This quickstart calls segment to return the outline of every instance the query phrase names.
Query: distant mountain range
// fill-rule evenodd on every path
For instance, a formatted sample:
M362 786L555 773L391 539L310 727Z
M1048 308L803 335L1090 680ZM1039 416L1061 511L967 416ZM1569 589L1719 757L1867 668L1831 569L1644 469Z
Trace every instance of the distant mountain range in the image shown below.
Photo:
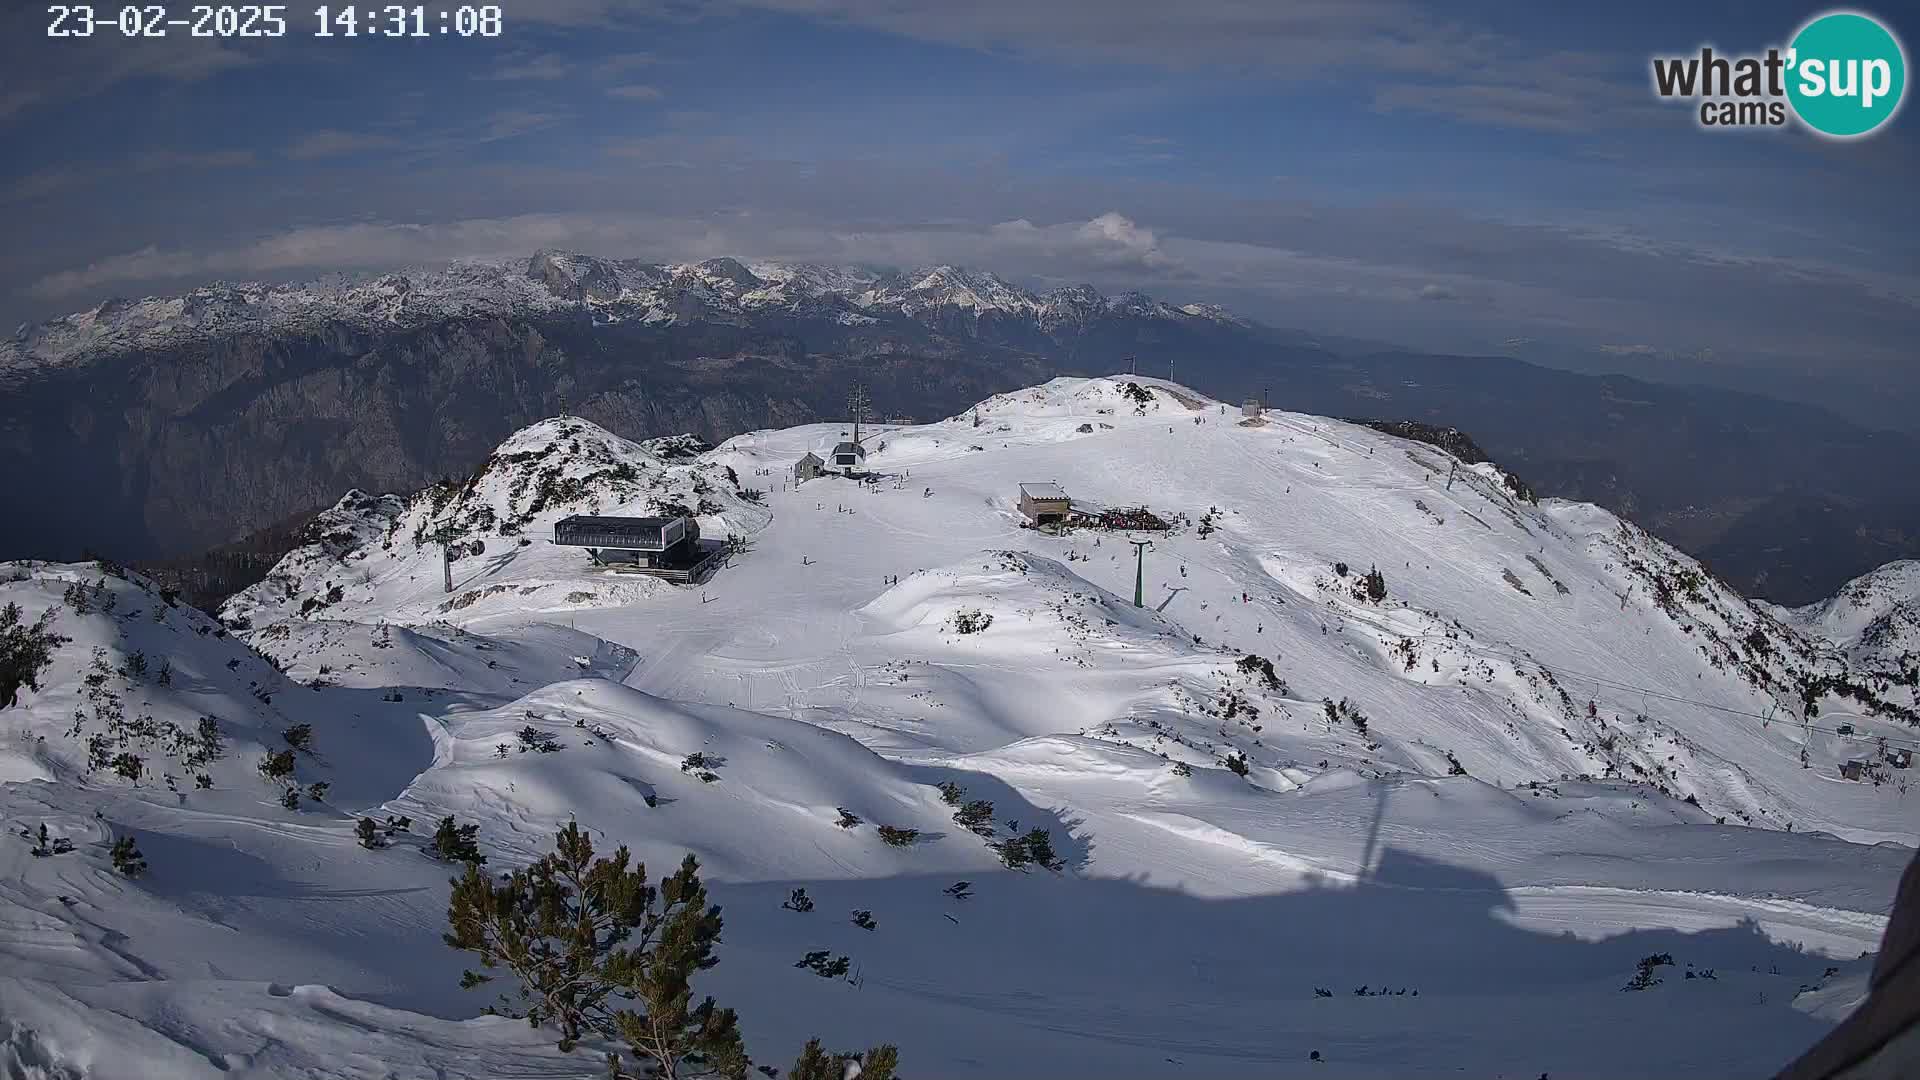
M1109 297L1087 285L1036 293L979 270L942 266L907 271L716 260L676 266L544 251L524 260L282 285L216 284L176 297L113 302L26 329L0 345L0 467L10 477L0 556L73 557L88 549L126 561L192 553L331 503L343 489L411 490L439 476L467 475L507 433L546 416L571 411L632 439L689 431L714 441L745 430L842 417L851 385L866 383L878 415L947 416L988 395L1058 375L1148 370L1231 400L1266 393L1276 405L1317 413L1456 426L1544 494L1586 499L1629 515L1708 561L1734 585L1784 603L1807 602L1887 560L1920 554L1920 440L1865 429L1831 413L1736 392L1563 372L1503 358L1437 356L1384 350L1261 325L1208 304L1174 305L1136 292Z

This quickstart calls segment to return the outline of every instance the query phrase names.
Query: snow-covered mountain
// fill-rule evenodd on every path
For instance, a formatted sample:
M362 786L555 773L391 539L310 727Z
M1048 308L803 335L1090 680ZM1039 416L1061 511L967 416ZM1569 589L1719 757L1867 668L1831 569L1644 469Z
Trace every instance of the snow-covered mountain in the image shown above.
M1920 667L1920 561L1902 560L1887 564L1846 584L1832 598L1797 609L1779 612L1782 618L1843 650L1857 664L1912 678L1910 672Z
M945 416L997 391L1123 367L1168 374L1229 402L1264 393L1301 411L1460 428L1546 493L1602 503L1711 562L1730 580L1779 602L1805 604L1873 566L1911 553L1916 480L1895 465L1920 454L1910 440L1804 408L1747 396L1553 371L1509 360L1421 355L1265 326L1200 300L1182 303L1079 285L1033 290L978 269L938 266L905 270L713 260L669 265L548 251L527 258L286 285L212 284L175 297L109 301L0 339L0 467L31 514L0 515L0 556L71 558L91 551L167 573L157 561L194 556L331 505L344 490L411 491L444 475L463 474L514 431L556 414L579 415L632 440L689 430L714 443L748 430L839 418L856 383L884 416Z
M806 264L746 263L728 257L687 264L659 264L545 250L522 262L469 261L366 278L338 277L287 285L248 283L208 285L177 297L118 299L20 331L0 344L0 380L38 368L76 364L105 352L162 349L240 334L296 333L336 325L376 330L417 327L452 318L513 317L578 312L604 323L634 322L661 326L783 312L857 325L893 316L932 322L954 315L1022 319L1046 325L1082 323L1102 311L1167 320L1236 324L1234 317L1213 304L1176 307L1133 292L1108 298L1085 284L1037 294L984 271L943 265L904 271L880 271Z
M876 483L790 479L793 460L845 437L837 424L751 432L712 449L687 438L636 443L568 415L517 431L475 473L410 494L349 494L313 522L302 544L213 621L117 567L12 563L0 573L0 599L72 639L0 720L0 806L17 840L0 848L0 1057L17 1076L119 1077L589 1076L599 1064L458 988L469 958L442 945L449 869L423 854L424 832L447 814L474 825L495 870L529 861L569 819L659 868L697 852L727 921L720 964L696 984L738 1010L754 1057L782 1065L809 1034L842 1048L894 1041L910 1076L1680 1076L1765 1074L1853 1008L1919 822L1897 751L1919 742L1910 638L1912 568L1889 566L1823 606L1787 612L1748 602L1668 546L1592 505L1530 499L1501 469L1360 426L1279 410L1254 418L1174 383L1120 377L1056 380L924 426L881 426L867 437ZM693 513L704 536L738 540L727 566L701 587L598 572L549 536L566 513ZM1146 506L1170 529L1046 534L1019 527L1017 484L1054 481L1089 511ZM1061 869L1006 869L987 840L1040 829L1051 836ZM151 867L137 880L115 872L108 848L131 836ZM360 818L412 820L375 851L354 842ZM823 980L798 961L821 948L852 962L846 978ZM991 802L982 837L955 815L972 800ZM72 851L32 856L39 823ZM881 842L877 826L919 830L905 847ZM819 910L782 908L800 887ZM1138 572L1129 538L1152 538Z

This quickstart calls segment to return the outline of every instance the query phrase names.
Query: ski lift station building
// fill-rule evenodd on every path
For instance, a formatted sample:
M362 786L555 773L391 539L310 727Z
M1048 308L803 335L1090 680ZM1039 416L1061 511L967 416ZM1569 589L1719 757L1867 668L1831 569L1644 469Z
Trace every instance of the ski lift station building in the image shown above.
M1019 485L1019 509L1035 525L1055 524L1066 521L1071 512L1072 506L1070 497L1057 483L1023 483Z
M867 451L857 439L838 443L830 453L830 460L835 467L851 472L855 472L863 469Z
M714 567L725 545L718 541L702 543L697 521L690 516L650 517L621 517L574 515L555 522L553 541L556 545L582 547L596 566L617 571L640 573L684 583L700 580Z

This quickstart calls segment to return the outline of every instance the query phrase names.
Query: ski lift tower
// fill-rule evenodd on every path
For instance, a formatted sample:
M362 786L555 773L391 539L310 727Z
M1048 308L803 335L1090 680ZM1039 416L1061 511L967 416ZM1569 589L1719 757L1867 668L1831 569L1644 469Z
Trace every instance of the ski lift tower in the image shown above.
M1143 580L1144 552L1153 548L1153 541L1149 539L1128 537L1128 542L1136 548L1136 581L1135 604L1137 608L1144 606L1143 599Z
M849 413L853 423L853 440L855 444L861 443L861 426L870 403L867 391L863 383L857 383L849 393L847 401Z
M453 558L451 548L453 541L450 527L443 524L431 532L426 538L429 543L437 543L441 548L444 592L450 594L454 591L451 570Z

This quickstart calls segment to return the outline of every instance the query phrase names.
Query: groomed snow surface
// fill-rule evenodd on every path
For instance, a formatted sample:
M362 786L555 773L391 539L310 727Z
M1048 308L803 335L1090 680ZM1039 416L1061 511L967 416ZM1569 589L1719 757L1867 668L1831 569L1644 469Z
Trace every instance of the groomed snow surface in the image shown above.
M493 871L531 860L569 818L663 871L695 851L727 919L719 963L697 986L738 1010L755 1060L785 1067L810 1034L842 1049L894 1041L910 1077L1685 1077L1769 1075L1856 1005L1920 812L1887 751L1916 744L1907 627L1920 576L1890 568L1826 605L1789 613L1748 604L1667 546L1590 505L1522 501L1493 466L1455 466L1443 451L1318 417L1272 412L1257 419L1156 379L1057 380L937 424L869 434L870 485L834 476L792 485L791 462L843 439L837 424L747 434L711 451L680 439L633 443L572 417L519 432L469 482L401 496L347 495L267 579L212 619L90 564L0 566L0 595L71 639L0 726L0 1063L9 1079L597 1077L597 1053L560 1054L552 1032L480 1013L490 994L457 986L473 958L442 945L450 869L422 852L438 817L475 823ZM741 548L701 587L604 574L548 538L560 516L683 511ZM1021 529L1018 484L1055 482L1083 507L1148 507L1175 528L1151 535L1137 608L1132 533ZM993 804L997 832L1048 828L1065 867L1010 872L940 796L948 780ZM313 736L295 758L296 810L255 767L303 723ZM1830 693L1804 718L1797 686L1811 674L1859 682L1879 704ZM356 844L354 822L405 814L414 826L380 851ZM819 948L852 959L852 978L824 980L794 963ZM137 879L113 871L107 849L130 835L151 867ZM141 757L137 781L89 764L89 738L95 750ZM39 858L25 836L42 824L73 851ZM1627 993L1640 960L1658 954L1657 985ZM879 824L921 830L909 848L881 843ZM456 546L453 594L442 587L441 539ZM559 749L524 749L529 725ZM801 886L815 910L780 907Z

